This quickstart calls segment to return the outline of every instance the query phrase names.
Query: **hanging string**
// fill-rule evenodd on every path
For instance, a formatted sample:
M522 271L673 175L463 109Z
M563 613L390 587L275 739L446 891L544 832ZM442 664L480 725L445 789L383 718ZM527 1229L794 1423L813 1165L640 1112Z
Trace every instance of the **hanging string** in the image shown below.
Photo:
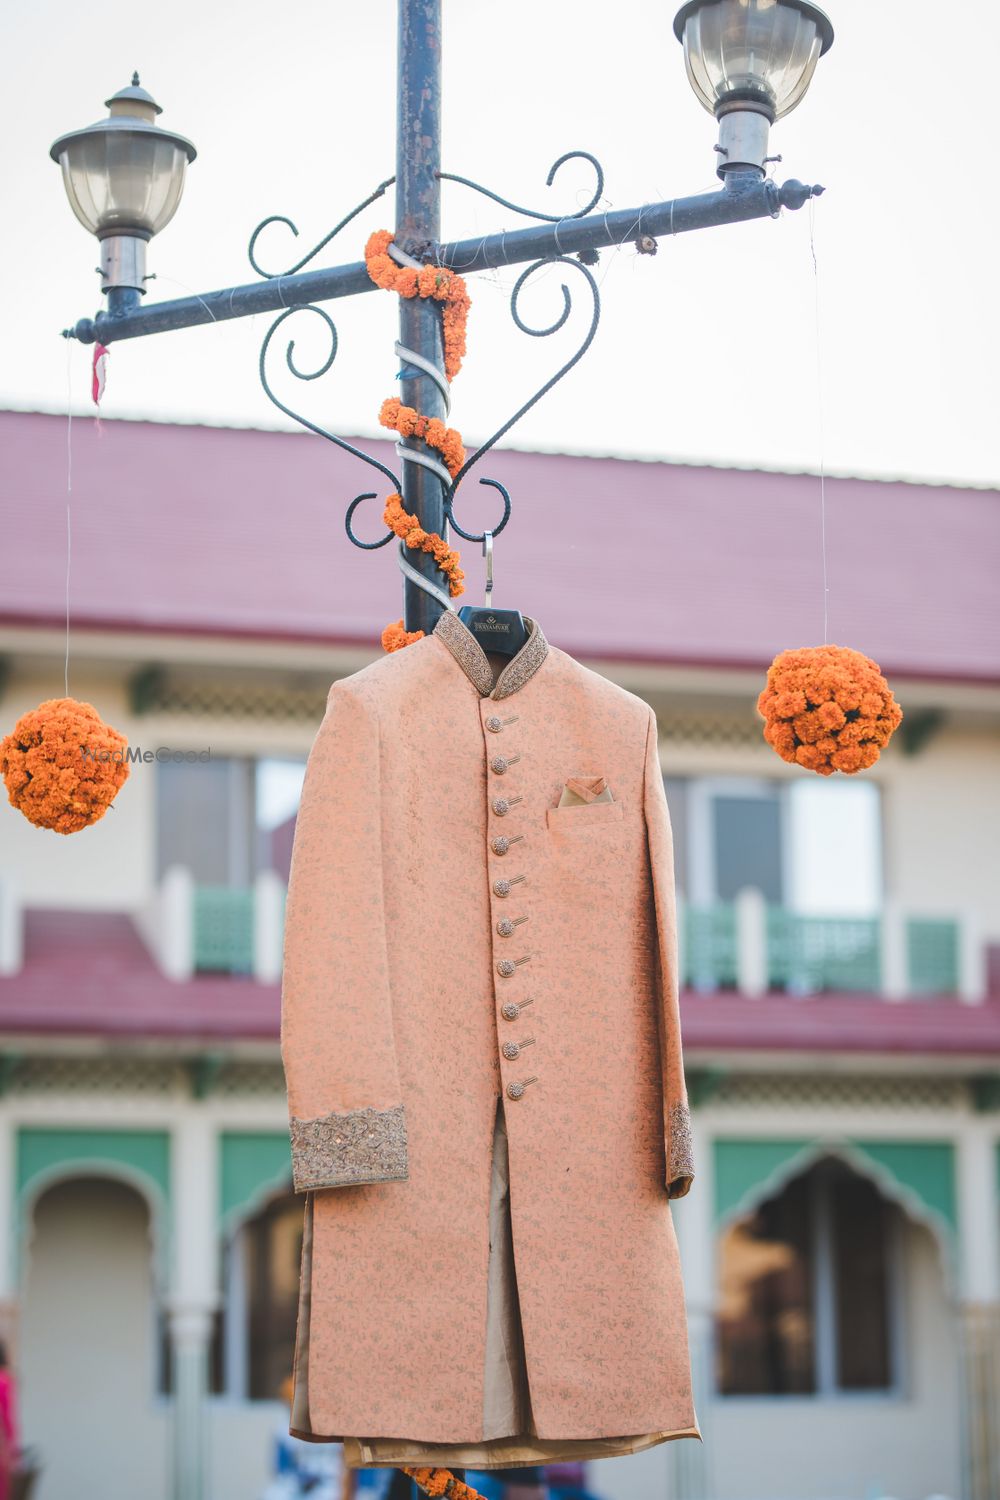
M67 339L67 425L66 448L66 548L65 597L65 644L64 677L65 697L69 698L70 606L70 579L72 534L71 527L72 455L72 343Z
M810 197L808 204L809 242L813 269L817 407L819 439L820 494L821 510L821 541L823 588L823 644L828 644L828 594L825 499L825 423L823 373L821 339L820 290L815 242L815 199Z

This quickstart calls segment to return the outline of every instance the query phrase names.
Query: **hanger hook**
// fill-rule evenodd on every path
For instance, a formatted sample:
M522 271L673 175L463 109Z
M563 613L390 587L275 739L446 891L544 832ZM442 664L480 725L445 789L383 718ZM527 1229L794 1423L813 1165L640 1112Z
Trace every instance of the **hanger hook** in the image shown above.
M494 583L493 560L493 549L494 533L490 530L485 530L483 540L483 554L486 559L486 574L485 605L488 610L492 608L492 598Z

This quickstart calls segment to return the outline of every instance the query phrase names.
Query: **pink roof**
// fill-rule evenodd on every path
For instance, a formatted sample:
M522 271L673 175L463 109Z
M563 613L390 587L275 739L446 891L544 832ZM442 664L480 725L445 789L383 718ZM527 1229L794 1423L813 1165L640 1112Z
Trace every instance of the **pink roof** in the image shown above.
M386 488L373 471L320 438L291 433L103 420L75 419L72 428L72 620L85 626L353 643L376 648L382 625L400 615L400 584L391 547L367 555L350 546L343 528L344 507L360 491ZM764 669L779 649L823 642L820 482L813 476L509 451L488 454L481 471L509 485L514 517L497 544L497 602L537 616L551 641L578 656ZM888 673L985 682L1000 681L1000 506L996 491L832 477L825 483L829 640L866 652ZM52 624L63 621L67 444L65 416L0 412L0 536L0 622ZM457 514L468 530L480 529L498 514L495 492L479 488L475 469L462 491ZM378 501L364 505L356 527L367 540L383 534ZM463 545L471 603L481 599L478 547ZM391 442L357 440L394 468Z
M25 964L21 973L0 979L0 1034L86 1035L121 1039L158 1038L205 1043L251 1039L278 1042L281 996L278 985L264 985L242 977L202 975L182 984L165 978L156 968L127 915L54 911L27 912ZM729 993L708 996L686 993L682 1001L682 1026L686 1055L723 1050L807 1052L834 1051L899 1055L1000 1057L1000 997L976 1006L941 998L890 1003L871 995L829 994L803 999L775 993L756 1000Z

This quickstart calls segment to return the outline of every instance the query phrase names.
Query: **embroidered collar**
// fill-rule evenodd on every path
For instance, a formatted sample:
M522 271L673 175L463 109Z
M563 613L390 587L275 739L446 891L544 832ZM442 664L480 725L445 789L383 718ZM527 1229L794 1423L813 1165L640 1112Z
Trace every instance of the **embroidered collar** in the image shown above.
M518 691L537 671L548 653L548 644L537 621L525 615L528 638L520 650L501 671L494 686L492 668L481 644L453 610L445 610L432 632L449 650L482 697L503 699Z

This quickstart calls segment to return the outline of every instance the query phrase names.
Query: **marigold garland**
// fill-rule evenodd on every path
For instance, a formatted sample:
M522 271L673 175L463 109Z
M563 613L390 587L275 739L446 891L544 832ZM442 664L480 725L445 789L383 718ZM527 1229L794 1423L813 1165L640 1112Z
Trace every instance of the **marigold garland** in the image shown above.
M784 650L775 657L767 673L767 684L757 698L757 709L765 721L764 738L782 759L827 776L836 771L852 775L873 765L904 716L876 661L851 648L829 644L819 647Z
M406 298L419 296L443 302L442 316L445 375L450 382L459 373L466 350L466 329L468 312L471 302L463 277L447 268L431 265L415 268L397 265L387 252L394 238L392 231L382 230L371 233L365 248L365 260L369 276L376 285Z
M384 401L380 410L379 419L381 426L398 431L403 437L416 436L441 452L450 474L454 477L465 461L465 451L460 434L455 428L449 428L438 418L420 415L414 408L402 404L398 397L390 397Z
M470 301L464 279L447 268L431 265L416 267L398 266L387 251L394 237L391 231L381 230L371 234L365 246L365 260L369 276L376 285L404 297L429 297L441 303L445 375L450 382L459 372L466 349L466 327ZM395 397L385 399L379 413L380 424L407 437L417 437L439 451L450 474L454 477L465 462L465 452L460 433L437 418L424 416ZM464 575L459 565L460 556L439 534L425 532L417 517L404 511L401 495L392 494L385 503L384 522L409 546L432 554L448 580L449 592L453 598L464 592ZM406 632L402 619L387 626L382 633L382 647L388 652L399 650L423 637L424 631Z
M447 1496L449 1500L484 1500L479 1492L456 1478L450 1470L441 1468L434 1469L430 1468L403 1467L402 1471L412 1478L419 1488L434 1500Z
M0 773L7 788L9 801L34 825L66 835L79 831L102 818L128 776L127 738L104 722L93 705L67 697L45 701L22 716L9 734L0 741Z

